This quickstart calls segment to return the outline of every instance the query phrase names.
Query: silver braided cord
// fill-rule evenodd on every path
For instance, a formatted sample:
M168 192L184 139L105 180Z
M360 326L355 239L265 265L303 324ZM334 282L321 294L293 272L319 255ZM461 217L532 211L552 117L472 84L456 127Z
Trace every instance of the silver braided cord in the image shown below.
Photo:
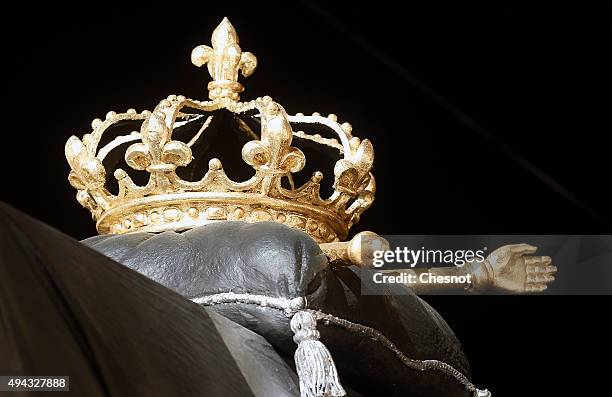
M359 324L316 310L307 308L307 301L305 297L300 297L291 299L270 297L262 295L227 292L190 299L195 303L207 306L211 306L223 304L249 304L272 308L283 311L287 317L292 317L299 312L308 312L317 320L327 325L331 325L343 328L352 333L368 337L384 346L395 354L406 367L419 371L436 370L454 378L476 397L491 397L491 393L485 389L479 389L462 373L447 363L437 360L418 360L407 357L395 344L379 331L373 328Z
M306 304L307 302L305 297L298 297L293 299L269 297L269 296L244 293L240 293L226 292L190 299L195 303L207 306L211 306L221 304L237 304L241 303L246 304L250 304L278 309L284 311L287 317L291 317L298 311L306 308Z
M338 326L346 329L353 333L363 335L380 343L396 354L403 364L412 369L420 371L431 370L438 370L456 379L464 385L468 391L473 392L477 389L462 373L450 365L438 360L421 360L411 359L401 352L397 346L380 332L373 328L351 322L347 320L340 318L314 310L307 310L314 315L316 319L321 321L325 324Z

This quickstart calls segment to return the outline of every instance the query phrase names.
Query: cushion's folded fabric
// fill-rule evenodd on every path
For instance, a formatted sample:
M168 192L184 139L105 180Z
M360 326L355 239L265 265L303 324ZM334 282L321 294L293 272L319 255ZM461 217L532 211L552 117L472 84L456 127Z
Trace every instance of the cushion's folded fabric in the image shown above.
M304 233L273 222L250 224L239 222L223 222L203 226L183 232L137 233L115 236L98 236L82 241L87 245L191 299L225 292L244 293L283 298L306 297L309 307L380 331L408 357L421 360L435 359L445 362L469 377L469 366L459 343L447 325L433 309L409 290L392 291L386 296L361 296L358 269L342 267L331 268L316 242ZM416 371L402 364L395 353L366 335L333 325L320 325L321 340L332 353L342 384L368 396L468 396L464 386L448 375L434 370ZM280 310L242 303L211 306L219 313L265 337L286 360L290 360L296 348L288 318Z
M173 291L119 264L52 228L0 202L0 375L69 376L70 395L94 397L174 396L179 397L209 396L216 397L291 397L300 396L297 377L290 363L286 362L263 337L207 308L201 307ZM21 396L40 396L40 392L21 392Z

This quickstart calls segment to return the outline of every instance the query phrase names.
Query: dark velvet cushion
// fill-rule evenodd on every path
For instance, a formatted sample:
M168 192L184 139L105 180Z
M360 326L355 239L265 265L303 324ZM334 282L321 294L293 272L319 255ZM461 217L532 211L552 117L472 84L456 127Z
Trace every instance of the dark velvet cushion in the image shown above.
M223 222L203 226L181 233L172 232L98 236L82 241L86 245L190 298L230 291L288 298L306 296L310 307L378 330L395 343L410 358L442 360L469 376L469 367L459 343L447 325L433 309L410 291L391 296L361 296L357 268L331 268L316 242L304 233L273 222L250 224L239 222ZM436 371L419 372L405 367L395 355L377 342L338 327L320 324L321 339L332 353L342 382L363 395L374 396L468 396L467 392L456 380ZM263 336L289 361L295 349L288 318L278 310L245 304L213 306L216 311Z
M97 397L191 397L196 396L219 397L294 397L300 394L297 377L292 368L263 337L218 314L210 308L202 308L173 291L117 263L56 230L0 202L0 374L19 376L55 375L69 377L69 393L37 392L0 392L0 396L43 396L47 395Z

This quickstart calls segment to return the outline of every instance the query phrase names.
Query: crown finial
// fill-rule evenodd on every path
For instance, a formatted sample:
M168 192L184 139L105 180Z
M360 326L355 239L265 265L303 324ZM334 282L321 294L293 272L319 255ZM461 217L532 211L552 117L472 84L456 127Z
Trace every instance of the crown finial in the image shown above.
M211 40L212 48L206 45L201 45L193 49L191 56L191 60L193 64L200 67L207 63L209 73L213 79L208 85L209 95L210 99L227 98L237 101L240 99L239 93L244 91L244 87L238 82L238 73L240 70L245 78L253 73L257 65L257 59L254 54L247 52L242 52L239 43L238 35L226 16L213 32Z

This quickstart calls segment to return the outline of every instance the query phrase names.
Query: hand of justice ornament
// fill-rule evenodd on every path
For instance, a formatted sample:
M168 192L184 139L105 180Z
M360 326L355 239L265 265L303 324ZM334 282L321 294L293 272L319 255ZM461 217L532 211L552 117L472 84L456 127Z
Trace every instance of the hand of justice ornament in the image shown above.
M399 271L416 275L422 272L429 272L438 276L450 275L454 276L471 275L471 283L463 285L453 284L434 284L417 282L406 285L418 294L460 289L478 293L489 291L516 293L532 293L544 291L554 278L557 268L551 264L551 258L547 256L532 256L538 248L524 243L503 246L495 250L482 262L471 262L462 267L439 267L427 269L407 269ZM363 232L358 234L350 242L342 242L321 244L322 249L328 257L332 264L341 266L354 265L361 267L371 267L371 259L375 250L389 250L389 244L384 238L372 232ZM399 270L380 270L384 272L397 273Z

